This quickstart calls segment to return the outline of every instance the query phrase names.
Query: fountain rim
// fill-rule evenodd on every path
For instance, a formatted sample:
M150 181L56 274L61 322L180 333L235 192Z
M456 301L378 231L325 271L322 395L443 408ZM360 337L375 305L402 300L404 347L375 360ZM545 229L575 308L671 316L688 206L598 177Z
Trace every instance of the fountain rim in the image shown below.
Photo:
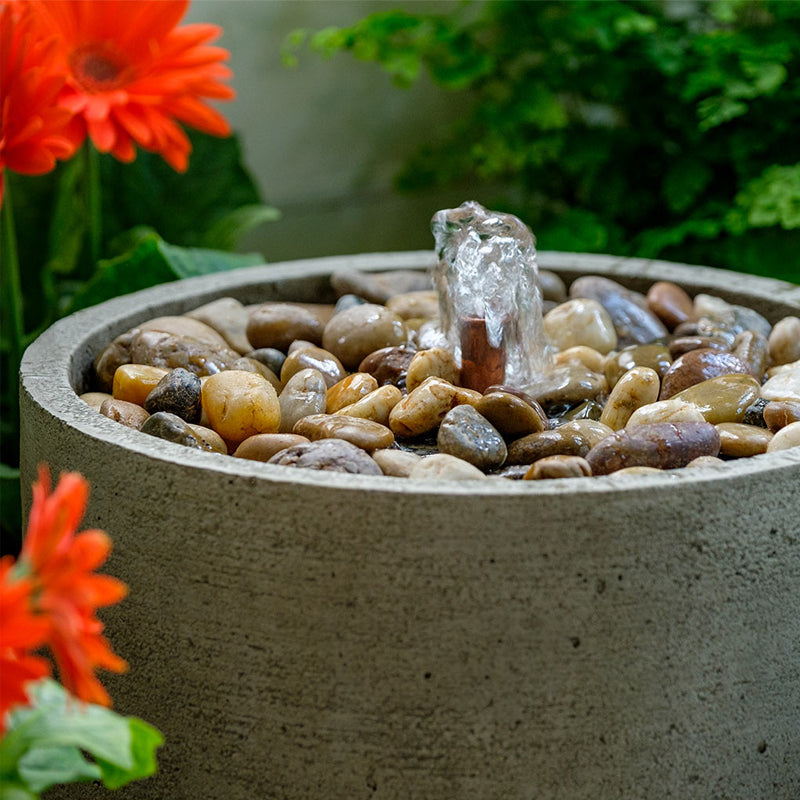
M63 423L104 444L145 457L191 469L211 471L223 477L341 490L452 496L467 495L510 497L592 494L708 484L710 489L719 482L796 467L800 471L800 447L699 469L666 471L662 474L602 476L544 481L514 481L505 479L443 480L436 481L295 469L190 449L125 427L105 417L79 399L75 387L88 351L95 355L91 342L105 335L104 344L136 324L155 316L182 313L224 295L276 288L281 282L325 278L336 272L355 270L376 272L431 268L436 258L431 250L321 257L254 266L163 284L113 299L62 318L40 335L26 350L20 368L20 393L27 393L33 402ZM708 291L754 296L773 303L782 302L800 310L800 287L781 281L711 268L662 261L593 254L541 251L537 254L539 269L602 275L606 277L675 281L696 293ZM76 362L82 352L85 358L82 365Z

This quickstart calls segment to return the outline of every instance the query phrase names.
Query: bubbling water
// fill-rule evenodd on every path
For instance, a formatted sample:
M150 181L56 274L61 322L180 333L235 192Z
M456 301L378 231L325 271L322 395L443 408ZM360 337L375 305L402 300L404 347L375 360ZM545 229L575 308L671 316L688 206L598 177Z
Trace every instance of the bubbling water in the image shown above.
M438 293L442 331L460 366L463 385L481 391L491 384L503 384L520 388L532 383L545 369L547 357L542 318L542 293L539 285L534 236L528 227L515 216L488 210L476 202L469 201L456 208L437 211L432 220L438 262L434 269L434 283Z

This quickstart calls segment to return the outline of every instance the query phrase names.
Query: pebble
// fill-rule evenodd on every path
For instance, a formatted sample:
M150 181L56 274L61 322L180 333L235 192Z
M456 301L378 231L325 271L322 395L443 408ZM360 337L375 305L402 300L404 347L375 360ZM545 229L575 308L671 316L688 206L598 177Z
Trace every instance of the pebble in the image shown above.
M421 291L405 293L393 296L385 304L386 308L404 320L418 319L437 319L439 315L439 307L438 296L435 291L429 289Z
M370 373L357 372L349 375L329 388L327 393L326 412L330 414L334 413L338 410L354 403L378 388L378 382Z
M200 443L205 449L227 455L229 451L225 441L213 429L197 424L189 423L189 428Z
M475 391L455 386L437 377L430 377L396 404L389 415L389 426L396 435L409 438L421 435L437 427L450 409L463 403L477 404L482 395Z
M504 390L493 390L482 396L478 401L475 408L505 439L516 439L532 433L541 432L549 427L549 420L540 405L531 399L526 399Z
M195 449L205 450L206 449L194 434L188 423L176 415L166 412L158 412L149 416L140 429L143 433Z
M106 392L97 392L89 391L91 392L86 392L79 395L79 399L80 399L92 408L99 411L105 400L113 398L111 394Z
M668 348L662 344L630 345L617 352L610 353L606 358L604 366L600 371L604 373L609 385L612 389L624 374L635 367L647 367L655 371L661 380L673 362Z
M265 433L263 434L256 434L245 439L241 442L233 453L235 457L264 462L268 462L275 454L294 446L310 442L307 437L289 433Z
M562 350L577 346L587 346L605 355L617 346L617 335L611 318L602 305L597 300L578 297L564 302L547 313L543 319L544 330L548 339L557 349Z
M710 349L702 349L689 352L679 357L669 368L662 379L660 399L665 400L696 384L712 378L734 373L747 374L748 368L741 360L729 353L718 352Z
M439 451L462 459L484 471L501 467L506 460L507 450L503 437L494 426L473 407L469 405L460 405L450 410L445 416L440 425L437 440Z
M219 337L222 343L216 345L200 339L165 331L143 329L132 340L130 350L130 362L135 363L148 364L169 369L182 367L200 376L213 374L229 368L241 355L232 349ZM198 325L203 324L195 320Z
M386 476L408 478L415 465L421 460L421 456L413 453L395 449L379 449L372 452L372 457Z
M658 373L649 367L634 367L625 373L616 384L610 394L600 417L600 421L615 431L625 427L634 411L642 407L657 401L660 388L660 381Z
M364 299L373 304L383 304L396 295L427 290L431 289L431 279L428 273L408 270L394 270L381 272L341 271L331 276L331 284L338 295L352 294Z
M368 452L378 449L391 447L394 443L394 436L391 430L385 426L367 419L338 415L319 414L304 417L297 422L293 429L293 433L303 436L312 441L323 439L339 439L347 441Z
M323 347L337 357L347 369L365 371L358 366L366 356L381 348L400 345L406 341L406 331L402 318L380 305L369 303L347 309L333 316L325 327L322 338Z
M672 282L660 281L653 284L648 291L646 298L648 307L670 331L682 323L694 320L694 309L692 299L684 289Z
M627 467L639 466L660 469L675 469L685 466L695 458L705 455L718 455L720 447L720 435L714 426L706 422L679 422L643 425L624 429L613 434L597 444L586 456L594 475L605 475Z
M392 409L399 403L403 396L401 390L392 385L385 385L377 389L353 403L333 412L338 415L364 418L388 426Z
M740 420L745 424L756 425L760 427L769 427L764 417L764 411L769 402L763 398L757 397L755 401L749 405L745 411L744 417Z
M281 369L280 378L284 385L290 380L292 376L304 369L313 368L323 375L327 387L332 387L344 378L347 373L340 360L334 355L328 351L315 346L310 345L291 352L285 360Z
M126 364L119 367L114 374L112 390L112 395L115 399L124 400L142 406L150 393L168 372L165 368L157 367L141 364Z
M548 406L562 404L571 405L597 398L608 391L608 384L604 375L593 372L579 365L573 364L568 364L553 368L547 373L537 378L535 382L525 387L525 391L542 406Z
M560 419L565 421L585 419L600 420L604 408L603 404L595 400L588 400L569 409L567 412L560 416Z
M760 382L763 378L770 361L768 341L764 335L756 331L746 330L737 335L732 350L733 355L741 360L748 369L749 374Z
M283 352L274 348L259 348L245 353L245 357L258 361L268 368L274 375L279 376L286 356Z
M543 458L533 463L524 475L524 480L556 479L580 477L587 477L592 475L591 467L585 459L578 456L566 455L556 455Z
M355 474L382 475L380 467L365 451L349 442L339 439L322 439L292 446L277 453L268 460L269 464L301 468Z
M717 466L726 462L724 460L716 456L699 456L688 463L686 468L700 468L712 466Z
M411 361L416 353L416 349L407 345L381 348L367 355L358 366L359 371L371 374L377 381L379 385L393 385L401 389L406 388L407 371Z
M176 368L167 373L156 385L147 396L143 404L145 411L151 414L159 412L167 412L177 415L189 423L195 423L199 421L201 413L201 379L193 373L181 368Z
M666 472L663 470L658 468L645 466L633 466L620 469L610 474L610 478L615 478L640 475L653 474L663 476Z
M770 431L760 427L732 422L716 424L716 428L720 436L720 454L725 456L734 458L749 457L766 452L773 435Z
M306 340L315 345L321 345L323 332L325 326L320 314L302 305L287 303L267 303L256 308L250 313L246 328L246 335L252 349L269 348L285 351L296 339Z
M412 479L429 480L465 480L486 479L484 473L476 467L468 462L448 454L440 453L422 458L411 470L408 477Z
M673 398L663 401L658 401L642 407L633 412L626 425L627 428L643 425L649 425L659 423L698 422L706 421L701 409L693 403L679 398Z
M593 348L583 345L579 345L557 352L553 358L553 363L558 365L569 364L576 364L584 366L588 370L599 373L604 372L606 363L606 356Z
M230 369L252 372L260 375L268 380L279 393L282 385L279 377L268 367L258 360L246 356L238 359L230 366Z
M280 407L276 391L266 379L259 375L249 372L230 370L209 377L203 384L201 396L203 409L211 427L230 445L236 445L253 434L278 432L280 424Z
M689 351L701 349L710 349L722 352L729 352L733 344L733 338L725 338L718 336L692 335L690 336L680 336L670 339L668 346L670 357L675 360Z
M335 303L334 314L357 305L365 304L366 300L353 294L342 294Z
M800 318L793 316L787 316L778 321L773 328L768 339L769 354L773 364L780 365L800 360Z
M569 292L571 297L590 298L600 302L611 317L621 347L633 344L647 344L668 334L666 327L649 308L645 296L627 289L615 281L599 276L585 276L573 281Z
M324 377L318 370L311 368L306 368L294 374L287 382L278 397L280 409L280 420L279 433L291 433L296 423L302 418L323 413L326 409L326 400L327 388Z
M700 382L674 395L672 399L681 400L692 404L699 408L705 420L713 424L731 422L742 422L748 409L759 397L759 382L749 375L739 374L729 374Z
M150 415L144 408L134 403L110 397L99 406L99 413L114 421L134 429L139 430Z
M568 297L565 283L560 276L553 272L548 270L539 270L538 277L543 300L551 302L560 303L564 302Z
M455 385L459 384L460 371L453 355L450 351L443 348L433 348L419 351L415 353L408 364L406 375L406 390L411 391L429 377L437 377Z
M614 432L609 426L599 421L588 419L581 419L566 422L558 426L558 430L563 434L570 435L577 435L585 439L588 443L590 448Z
M763 409L762 414L764 422L771 431L775 432L788 425L794 422L800 421L800 402L794 401L775 401L771 402L767 402Z
M252 348L246 334L249 315L247 310L241 302L231 297L223 297L188 312L185 316L201 321L213 329L222 336L228 346L242 354L249 352Z
M518 464L530 464L539 459L554 455L570 455L585 456L592 448L591 440L585 433L562 427L528 435L512 442L508 446L507 464L511 465Z
M800 446L800 421L790 423L775 433L767 448L768 453L774 452Z
M761 397L771 401L783 401L800 402L800 366L780 372L769 379L762 385L760 392Z

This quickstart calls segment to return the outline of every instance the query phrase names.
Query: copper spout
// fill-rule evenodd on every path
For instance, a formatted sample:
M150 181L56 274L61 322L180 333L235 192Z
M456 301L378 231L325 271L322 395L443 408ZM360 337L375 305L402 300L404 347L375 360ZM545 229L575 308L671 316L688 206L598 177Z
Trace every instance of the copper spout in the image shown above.
M483 392L489 385L502 383L505 375L506 351L502 341L499 347L493 347L488 340L485 319L476 317L462 317L459 321L461 349L461 386Z

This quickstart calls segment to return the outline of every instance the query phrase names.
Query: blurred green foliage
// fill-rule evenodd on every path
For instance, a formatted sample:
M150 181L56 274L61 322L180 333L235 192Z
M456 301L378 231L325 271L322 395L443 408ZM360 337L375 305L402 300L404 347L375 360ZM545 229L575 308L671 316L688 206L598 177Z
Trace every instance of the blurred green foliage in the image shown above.
M473 110L413 156L397 180L402 189L480 183L492 196L464 197L519 214L535 230L542 249L607 252L701 263L800 281L800 3L783 0L728 0L673 2L665 0L587 0L527 2L492 1L460 3L449 15L382 10L347 28L295 32L286 43L288 60L307 42L324 56L345 50L357 58L379 63L400 87L410 86L425 73L444 90L470 93Z

